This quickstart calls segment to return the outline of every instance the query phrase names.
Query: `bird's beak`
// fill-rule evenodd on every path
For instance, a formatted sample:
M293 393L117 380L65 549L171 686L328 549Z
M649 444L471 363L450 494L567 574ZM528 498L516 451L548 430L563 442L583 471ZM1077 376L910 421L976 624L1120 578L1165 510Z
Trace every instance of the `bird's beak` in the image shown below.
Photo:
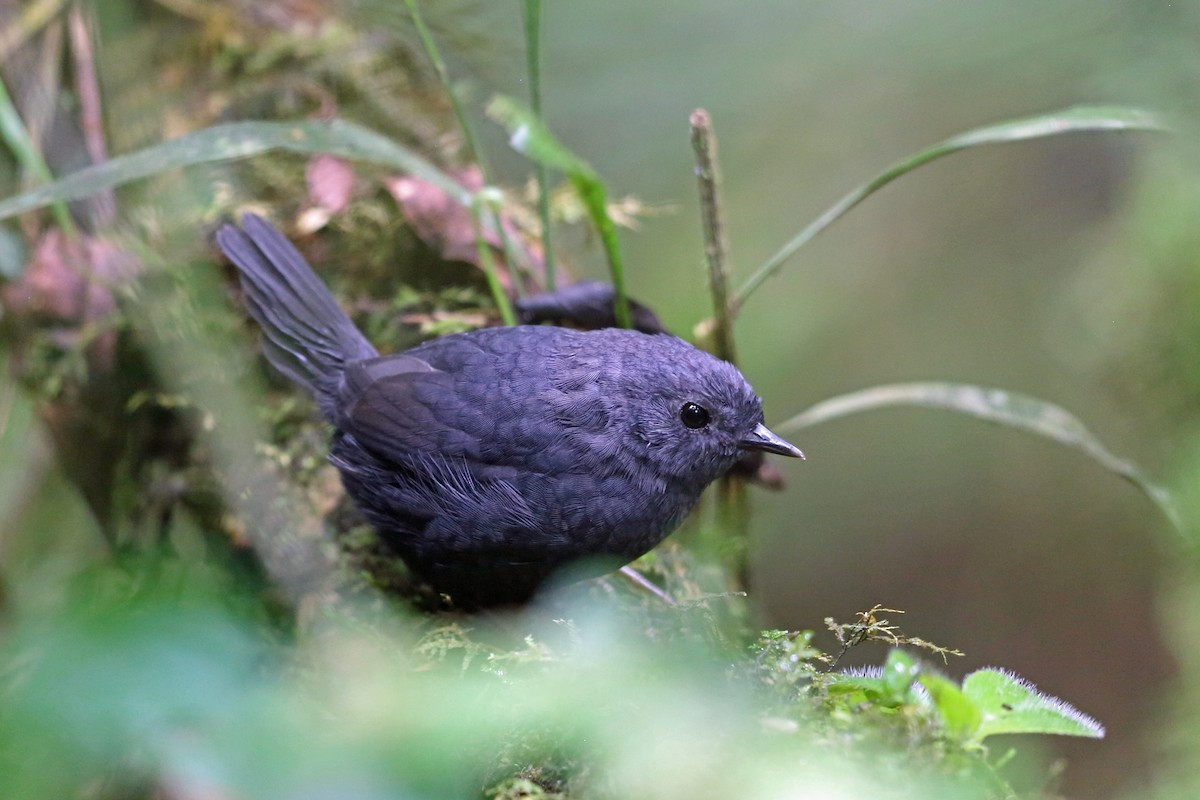
M739 446L745 449L758 450L790 457L804 459L805 457L802 451L770 431L764 424L759 423L751 433L739 441Z

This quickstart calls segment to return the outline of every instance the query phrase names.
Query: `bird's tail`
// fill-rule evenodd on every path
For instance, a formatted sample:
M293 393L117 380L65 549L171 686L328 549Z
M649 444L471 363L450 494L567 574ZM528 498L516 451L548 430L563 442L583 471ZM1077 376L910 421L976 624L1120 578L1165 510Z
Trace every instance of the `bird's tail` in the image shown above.
M327 412L347 363L376 356L377 352L340 308L325 285L290 241L269 223L256 215L245 214L240 228L226 224L217 233L218 244L239 271L248 311L265 332L264 351L271 364L284 375L312 391L323 411Z

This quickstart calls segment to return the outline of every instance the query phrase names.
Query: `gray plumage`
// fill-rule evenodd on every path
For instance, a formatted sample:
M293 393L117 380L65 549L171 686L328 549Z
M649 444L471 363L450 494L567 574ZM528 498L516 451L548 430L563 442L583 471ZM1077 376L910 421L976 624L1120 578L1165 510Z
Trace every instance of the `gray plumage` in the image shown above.
M218 232L218 243L240 272L248 310L264 331L266 356L279 371L312 392L322 413L335 427L330 457L348 492L388 545L421 577L465 608L526 600L559 566L583 562L596 575L646 553L680 523L707 485L724 473L747 448L800 457L800 452L763 427L760 401L737 369L673 337L615 329L584 332L545 326L491 328L435 339L398 355L378 356L288 240L262 219L246 214L242 229L227 225Z

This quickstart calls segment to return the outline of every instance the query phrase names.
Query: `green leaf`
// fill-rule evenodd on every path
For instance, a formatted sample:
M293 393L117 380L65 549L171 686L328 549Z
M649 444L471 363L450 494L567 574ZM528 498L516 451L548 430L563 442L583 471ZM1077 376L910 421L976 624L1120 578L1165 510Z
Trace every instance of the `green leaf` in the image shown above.
M919 680L928 692L936 710L942 718L945 729L950 736L959 741L970 741L975 735L982 720L982 712L955 682L939 674L927 671L920 675Z
M888 694L883 678L870 674L858 674L857 673L830 674L825 679L826 690L832 694L845 694L853 692L859 692L865 694L873 700L877 700Z
M912 684L919 673L920 668L916 660L900 649L891 649L883 667L882 678L889 698L897 704L909 701Z
M583 203L604 247L616 296L614 309L619 325L627 328L633 326L625 286L623 265L620 257L616 226L609 214L607 189L593 168L586 162L572 153L555 138L536 115L510 98L496 95L488 105L485 113L509 132L511 147L538 164L564 173Z
M512 148L532 160L562 172L575 180L591 183L600 183L599 176L587 162L573 154L563 145L554 136L532 112L509 97L498 95L492 99L486 110L488 116L508 130ZM598 189L604 191L602 183Z
M963 692L983 713L977 732L978 741L995 734L1018 734L1027 733L1069 735L1103 739L1105 731L1100 723L1060 699L1040 693L1033 685L1016 675L999 669L987 668L970 674L964 679Z
M952 137L897 162L870 180L854 189L810 223L753 273L738 292L733 307L738 309L766 279L775 274L790 257L822 231L868 197L893 181L925 164L964 149L986 145L1024 141L1068 133L1106 131L1168 131L1168 127L1157 115L1141 109L1113 106L1082 106L976 129Z
M1147 495L1178 530L1183 530L1183 522L1167 490L1155 483L1136 465L1109 452L1081 421L1060 406L1028 396L999 389L963 384L932 382L915 382L877 386L829 398L811 407L783 423L776 430L786 433L866 411L899 406L915 406L945 409L1015 428L1052 440L1080 451L1105 468L1134 484Z
M832 695L861 695L861 700L886 708L895 708L915 701L912 687L920 672L920 666L911 656L899 649L891 649L883 666L863 669L852 669L844 673L835 673L822 676L826 691Z
M417 154L376 132L347 121L335 120L330 122L310 121L288 122L243 122L214 126L90 167L23 194L0 201L0 219L62 201L79 199L100 190L118 186L176 168L248 157L276 150L305 154L329 153L349 159L379 164L398 169L435 185L464 206L470 207L472 194Z

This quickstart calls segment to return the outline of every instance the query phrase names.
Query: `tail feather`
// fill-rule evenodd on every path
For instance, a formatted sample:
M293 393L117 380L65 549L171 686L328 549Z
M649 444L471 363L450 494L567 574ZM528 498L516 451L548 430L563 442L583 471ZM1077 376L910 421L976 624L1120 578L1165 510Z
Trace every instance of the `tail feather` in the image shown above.
M312 392L323 410L331 402L346 365L351 362L376 356L377 352L339 307L327 288L292 244L268 222L252 214L245 214L241 229L231 225L223 226L217 233L217 243L238 269L248 311L264 331L264 351L271 364L284 375Z

